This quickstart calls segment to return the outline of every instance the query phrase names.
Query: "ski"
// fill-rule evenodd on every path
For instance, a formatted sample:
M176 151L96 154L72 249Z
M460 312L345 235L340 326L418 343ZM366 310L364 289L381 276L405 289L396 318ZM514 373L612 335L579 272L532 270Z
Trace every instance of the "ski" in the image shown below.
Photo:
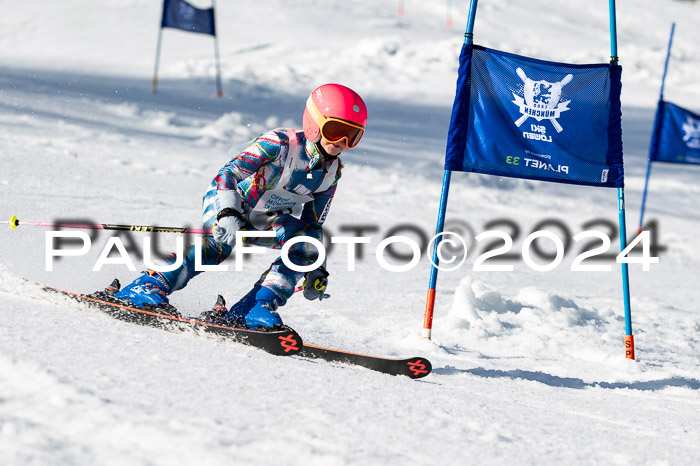
M182 332L192 331L196 334L202 334L216 337L229 341L233 341L261 349L275 355L286 356L297 354L303 347L302 339L294 330L286 326L277 327L270 330L261 331L238 327L223 323L219 320L214 320L183 317L177 309L169 305L152 306L141 308L132 307L129 302L113 297L114 291L119 289L119 284L116 279L105 291L84 295L46 286L42 288L52 293L56 293L87 305L104 313L116 319L140 325L153 327L177 333ZM215 313L216 309L205 314Z
M307 358L360 366L375 371L392 375L401 375L416 379L427 376L432 371L432 365L428 359L421 357L402 359L394 359L349 352L303 343L297 332L286 326L280 326L270 330L260 331L242 327L233 326L219 317L226 310L223 298L219 296L213 310L205 312L194 318L183 317L179 311L171 305L145 306L141 308L134 307L130 302L116 298L112 295L121 287L117 279L105 290L86 295L71 292L43 285L42 290L61 295L94 308L116 319L140 325L153 327L176 333L191 331L197 334L209 335L259 348L275 355L286 356L295 355Z
M419 357L404 359L393 359L348 352L314 345L306 343L297 356L305 357L315 359L321 359L330 362L336 362L360 366L372 370L392 375L403 375L415 379L421 378L426 376L432 371L432 366L429 360L425 358Z

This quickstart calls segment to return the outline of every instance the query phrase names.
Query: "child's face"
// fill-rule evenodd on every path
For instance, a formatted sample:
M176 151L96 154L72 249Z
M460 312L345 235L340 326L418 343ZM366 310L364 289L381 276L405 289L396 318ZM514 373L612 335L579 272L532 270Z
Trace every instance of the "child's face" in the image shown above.
M322 147L326 152L328 154L332 156L336 156L338 155L347 149L347 146L345 138L335 142L331 142L322 137L320 143Z

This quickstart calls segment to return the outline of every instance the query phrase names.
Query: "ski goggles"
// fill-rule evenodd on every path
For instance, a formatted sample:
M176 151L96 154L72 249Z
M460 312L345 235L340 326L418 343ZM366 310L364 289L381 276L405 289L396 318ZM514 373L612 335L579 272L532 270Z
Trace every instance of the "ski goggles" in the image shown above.
M337 142L344 139L348 148L353 148L357 146L362 138L364 133L364 128L353 123L331 117L328 117L321 127L321 133L325 139L331 142Z
M309 113L320 129L322 136L327 140L334 143L345 139L346 144L349 149L356 147L364 135L364 127L355 123L333 117L324 117L318 110L311 97L310 96L306 106L309 107Z

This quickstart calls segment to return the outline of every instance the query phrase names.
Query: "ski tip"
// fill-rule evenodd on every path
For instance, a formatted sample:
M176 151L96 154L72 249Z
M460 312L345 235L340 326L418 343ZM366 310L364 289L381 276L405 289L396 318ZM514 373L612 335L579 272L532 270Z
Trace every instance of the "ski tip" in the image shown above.
M9 223L10 223L10 228L13 230L15 230L19 224L19 220L18 220L17 216L12 216Z
M428 359L420 357L416 357L405 360L406 368L406 375L413 379L416 379L424 377L431 373L432 369L432 365Z

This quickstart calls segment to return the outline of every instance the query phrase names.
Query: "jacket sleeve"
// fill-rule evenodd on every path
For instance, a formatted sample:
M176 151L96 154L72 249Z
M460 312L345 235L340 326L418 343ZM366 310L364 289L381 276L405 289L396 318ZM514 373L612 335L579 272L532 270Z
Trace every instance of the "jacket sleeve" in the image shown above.
M270 131L260 136L249 146L240 153L232 157L228 163L220 169L214 181L218 190L229 190L234 189L240 181L249 177L260 170L264 165L276 161L280 156L282 144L280 137L275 131Z

